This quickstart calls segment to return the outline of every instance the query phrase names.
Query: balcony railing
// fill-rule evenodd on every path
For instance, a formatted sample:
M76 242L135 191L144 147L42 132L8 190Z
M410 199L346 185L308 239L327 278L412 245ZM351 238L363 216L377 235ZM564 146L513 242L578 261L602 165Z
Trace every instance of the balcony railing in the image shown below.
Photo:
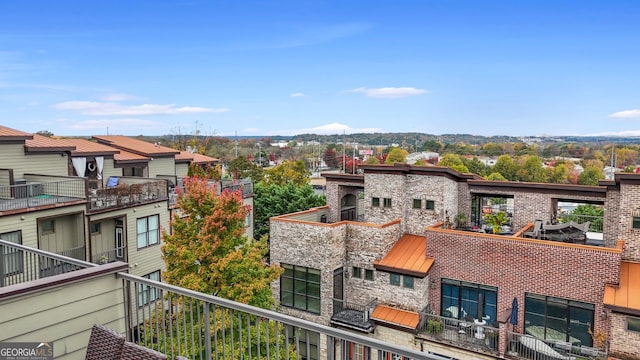
M338 299L333 299L333 315L331 319L331 323L337 325L355 329L360 331L369 332L373 331L374 326L373 322L370 318L370 315L377 303L377 299L373 299L366 304L353 303Z
M95 265L83 261L60 255L16 244L0 239L0 287L18 284L32 281L51 276L87 268Z
M241 189L243 198L249 197L253 196L253 183L251 179L242 179L240 180L220 180L218 183L218 192L226 190L233 192Z
M607 359L607 350L573 344L568 342L549 340L545 340L528 335L515 333L507 331L507 335L509 339L509 343L506 356L516 359L526 359L533 360L550 358L548 359L571 360L577 358L587 360L602 360Z
M588 232L603 233L603 216L578 215L576 214L562 214L558 216L558 220L562 223L568 223L572 221L576 223L581 224L589 222L589 227Z
M433 340L443 343L478 352L485 353L492 355L498 355L499 333L499 329L473 319L463 320L422 313L418 332L418 336L422 336L429 340Z
M68 249L58 252L56 252L56 254L76 259L84 261L86 257L85 252L85 246L81 246L77 247Z
M119 272L118 276L124 280L125 291L133 292L129 298L138 302L129 306L128 320L131 331L128 337L141 345L165 353L171 358L181 356L190 359L335 359L347 358L351 344L370 349L372 354L377 354L378 359L389 358L436 359L433 355L392 344L354 333L314 323L268 310L262 309L174 286Z
M0 186L0 212L5 211L30 208L41 206L71 202L86 199L85 190L84 179L78 178L43 182L29 181L25 184L5 186Z
M138 178L119 178L119 185L111 188L95 189L90 193L89 211L99 211L107 209L120 208L151 202L168 199L168 192L166 180L137 179Z
M103 264L118 261L124 261L125 255L126 247L122 246L124 247L119 247L109 250L92 254L91 258L91 262L95 264Z

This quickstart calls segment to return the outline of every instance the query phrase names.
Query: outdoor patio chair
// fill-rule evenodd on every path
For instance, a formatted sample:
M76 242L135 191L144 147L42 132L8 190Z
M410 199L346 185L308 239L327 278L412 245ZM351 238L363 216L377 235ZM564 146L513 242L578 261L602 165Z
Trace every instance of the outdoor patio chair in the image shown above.
M541 230L542 230L543 222L542 220L535 220L534 226L532 231L525 232L523 236L530 238L539 238Z
M122 348L122 353L120 359L127 360L165 360L168 358L167 355L131 342L125 342Z
M120 358L123 345L125 342L125 337L113 330L105 327L99 324L95 324L92 328L86 353L85 360L99 360L103 359L108 360L116 359Z

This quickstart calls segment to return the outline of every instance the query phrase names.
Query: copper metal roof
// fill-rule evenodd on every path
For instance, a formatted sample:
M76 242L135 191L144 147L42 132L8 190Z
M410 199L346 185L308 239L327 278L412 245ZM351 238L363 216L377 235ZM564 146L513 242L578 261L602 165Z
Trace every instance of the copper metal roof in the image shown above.
M114 159L115 161L120 163L125 162L146 162L150 161L150 158L145 156L140 155L126 151L120 149L120 153L114 155Z
M56 139L34 134L32 139L25 140L25 149L30 152L52 152L71 151L76 149L75 145L69 142L64 139Z
M72 156L95 155L111 155L116 154L120 152L120 150L108 146L84 139L73 138L75 139L64 139L65 142L75 145L75 150L71 152Z
M383 322L394 325L410 329L416 329L419 323L419 315L417 312L413 312L394 308L389 306L383 305L378 305L374 310L371 315L371 319L375 321Z
M620 271L620 279L618 285L606 285L604 295L604 305L608 307L640 311L640 263L634 262L622 261Z
M178 155L179 151L171 148L124 136L118 135L101 135L92 137L103 144L134 153L145 156Z
M404 274L424 278L433 264L435 259L426 256L426 237L408 234L405 234L396 242L389 252L385 255L383 259L374 261L374 267L379 270Z
M9 128L4 126L0 125L0 141L3 140L23 140L32 139L33 135L28 133Z
M194 156L195 155L187 151L180 151L178 155L177 153L175 156L175 161L178 162L189 162L193 161Z
M193 156L193 162L199 164L215 163L219 161L219 159L200 154L194 153Z

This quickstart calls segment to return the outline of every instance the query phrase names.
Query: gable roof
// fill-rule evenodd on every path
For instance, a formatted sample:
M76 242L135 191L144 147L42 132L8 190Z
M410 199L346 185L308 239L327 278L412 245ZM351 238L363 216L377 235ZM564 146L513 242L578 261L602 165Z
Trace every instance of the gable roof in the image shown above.
M622 261L620 271L620 278L618 286L609 284L605 286L604 299L603 303L607 307L624 312L628 310L640 316L640 263L627 261Z
M114 154L114 160L118 163L133 163L146 162L150 161L150 158L145 156L126 151L122 150L117 154Z
M75 146L75 150L71 151L71 156L88 156L111 155L115 154L120 153L120 150L111 147L106 145L101 144L85 139L74 138L72 139L64 139L64 141Z
M380 260L376 259L374 262L374 267L379 270L409 275L424 278L427 274L434 262L434 258L426 256L426 237L408 234L405 234L396 242L388 253Z
M75 145L63 139L56 139L34 134L31 139L25 140L25 150L29 152L59 152L72 151L76 149Z
M118 135L98 135L92 137L100 143L143 156L155 156L176 155L180 153L179 151L171 148L124 136Z
M396 326L415 330L419 323L419 313L399 309L384 305L378 305L371 314L371 317L374 321L387 323Z
M0 125L0 141L8 141L25 140L32 139L33 135L28 133L9 128L4 126Z

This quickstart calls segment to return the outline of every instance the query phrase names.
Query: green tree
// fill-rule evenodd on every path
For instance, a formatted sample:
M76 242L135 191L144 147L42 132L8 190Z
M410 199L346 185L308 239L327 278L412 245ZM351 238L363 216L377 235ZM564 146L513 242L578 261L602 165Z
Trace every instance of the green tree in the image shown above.
M256 183L262 180L263 174L262 168L255 164L251 162L244 156L240 156L230 162L228 166L228 173L230 173L232 177L237 179L250 178Z
M239 191L234 192L224 191L218 196L216 186L210 184L204 178L185 178L185 191L178 197L178 206L184 216L175 216L171 221L172 233L163 231L164 244L161 250L167 267L163 277L168 283L194 290L265 308L269 308L273 303L269 284L279 277L282 270L275 265L266 266L262 260L267 251L266 243L261 241L248 241L244 235L246 216L249 212L249 207L243 204L242 196Z
M305 184L302 186L297 186L291 182L284 185L257 183L254 187L254 236L258 240L269 233L269 218L274 216L307 210L311 208L325 205L326 201L324 196L316 195L310 184Z
M566 184L570 184L570 173L569 169L566 164L562 163L558 163L555 167L549 169L548 181L552 183Z
M498 172L493 172L495 173L491 173L487 178L487 180L496 181L507 181L507 180L502 174Z
M441 157L439 163L438 161L438 166L448 167L460 172L467 173L470 171L465 165L463 161L461 156L452 153L448 153Z
M391 148L385 160L385 164L402 163L404 163L408 154L407 151L402 149L398 147L395 147Z
M372 165L376 165L380 164L380 160L377 157L373 156L369 156L365 162L365 164Z
M537 156L533 155L524 157L524 160L519 168L517 172L517 180L525 182L546 182L546 173L542 165L542 160Z
M428 140L423 143L421 148L423 151L440 152L442 149L442 145L438 142L436 140L430 139L432 140Z
M517 165L509 155L502 155L496 160L496 164L493 167L492 172L497 172L501 174L504 178L510 181L516 180L516 175L518 167Z
M567 223L571 221L578 223L590 222L589 230L596 232L602 232L603 228L604 207L596 205L588 204L580 204L570 213L559 216L559 220L564 223Z
M590 167L585 168L583 172L578 176L578 184L583 185L598 185L600 179L604 179L603 171L599 168L592 166L588 166Z
M491 227L493 233L496 234L500 233L502 230L502 226L508 224L509 220L508 215L504 212L500 211L496 213L484 214L483 218L487 225Z
M269 184L285 185L290 183L296 186L302 186L308 183L311 172L307 170L303 160L298 160L296 161L285 161L279 165L268 169L265 169L263 173L263 182L268 185Z

